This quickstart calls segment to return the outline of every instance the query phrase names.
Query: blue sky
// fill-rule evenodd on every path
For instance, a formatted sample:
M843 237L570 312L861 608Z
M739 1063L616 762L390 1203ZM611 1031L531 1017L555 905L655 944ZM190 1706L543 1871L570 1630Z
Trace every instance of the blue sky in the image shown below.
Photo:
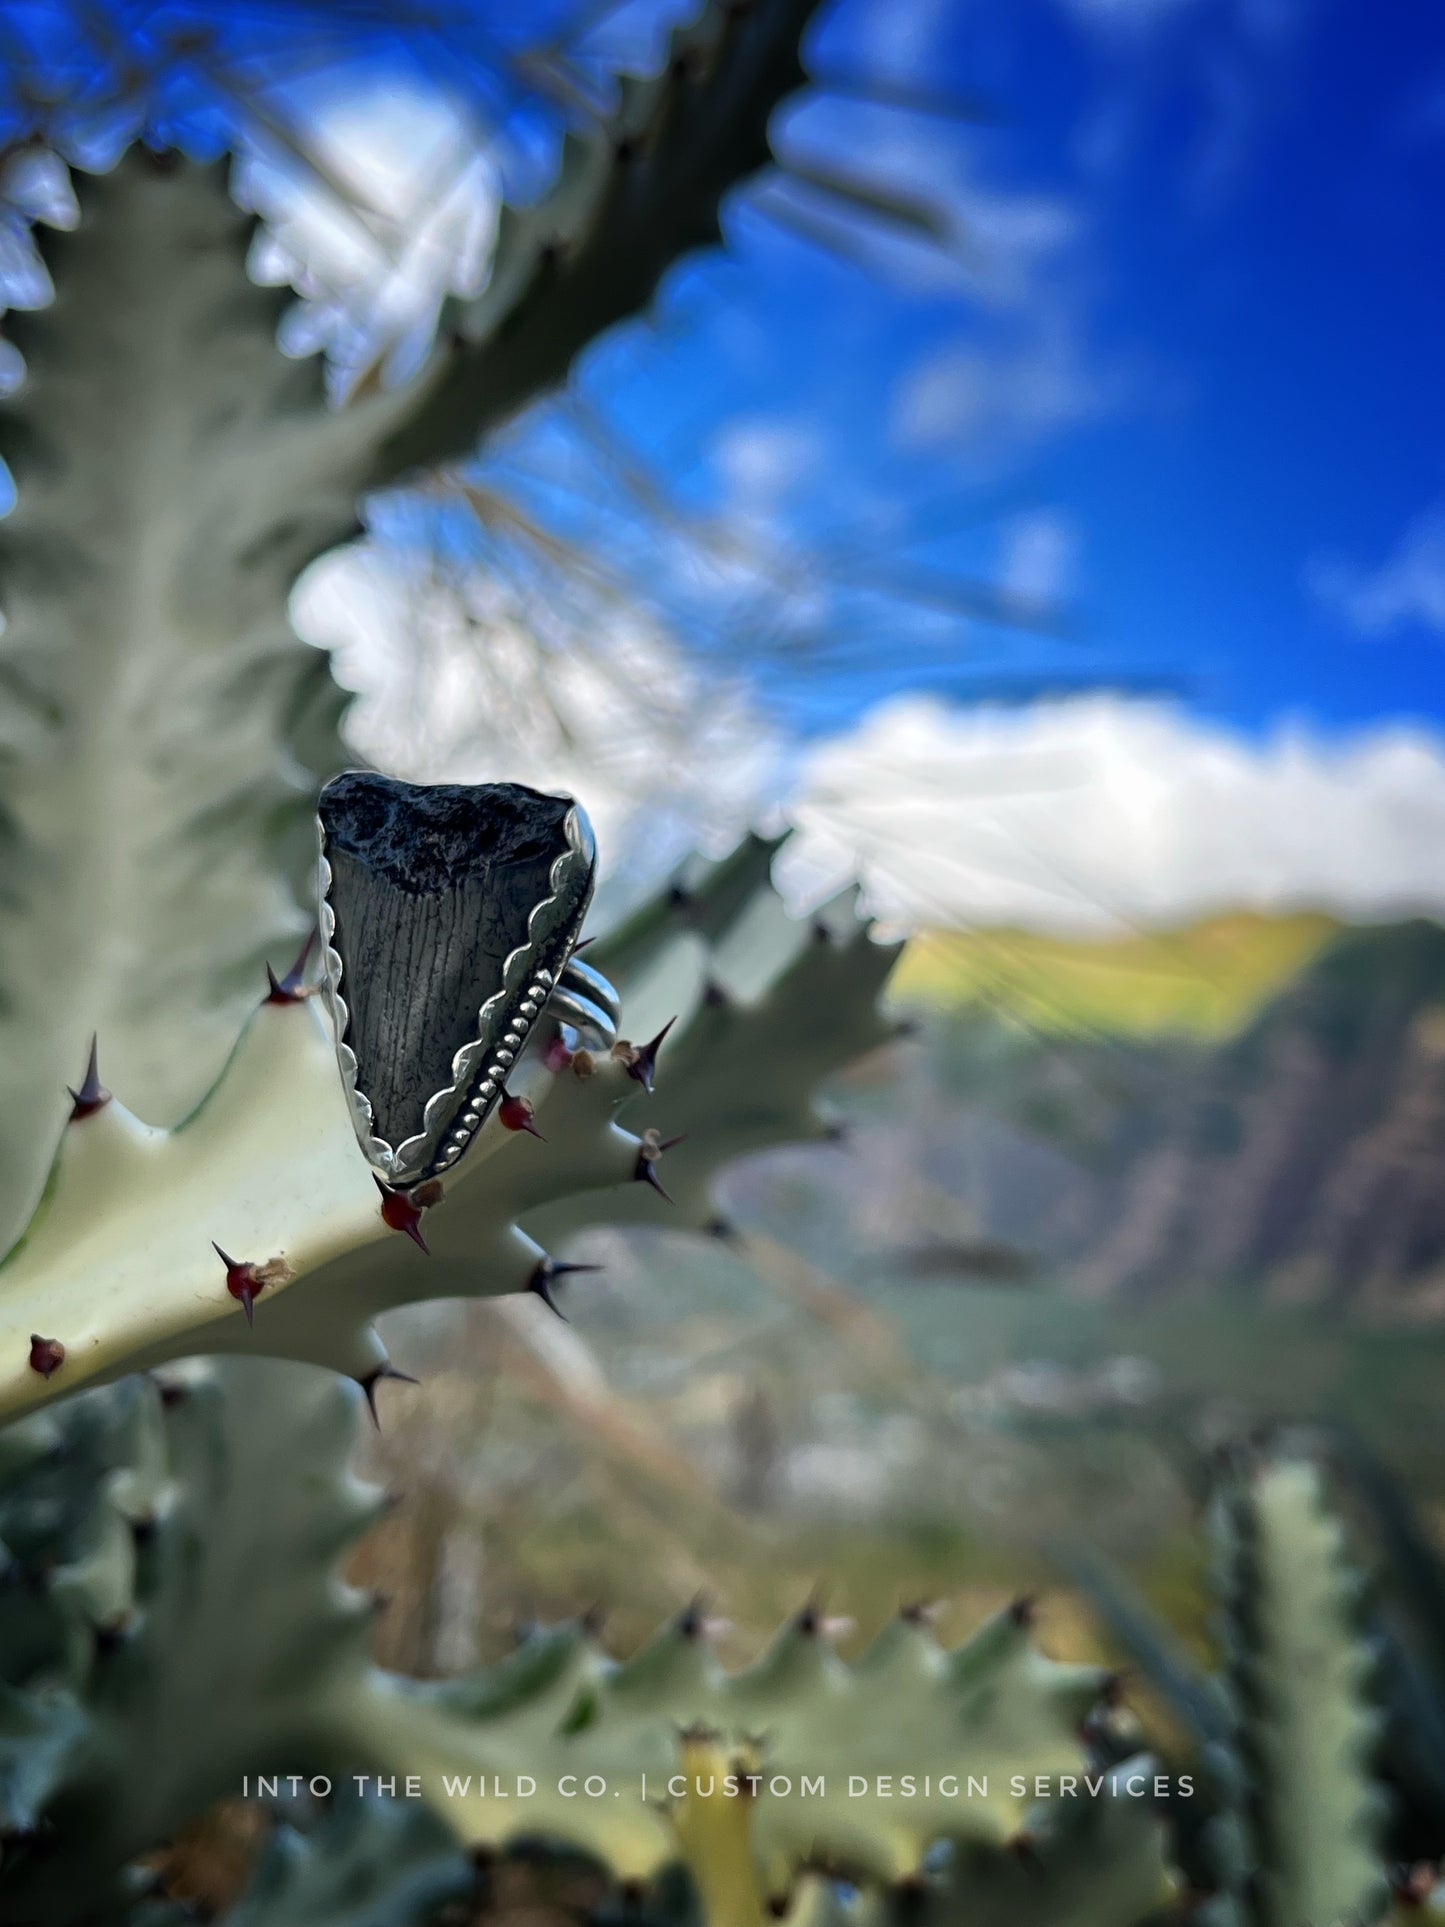
M585 531L675 618L671 634L601 633L586 609L561 642L640 697L619 710L585 690L583 761L497 697L507 669L467 648L462 684L418 708L428 614L409 568L439 512L378 505L369 553L342 559L302 630L341 647L342 672L363 692L358 747L422 777L508 769L585 793L616 849L648 858L790 809L841 874L859 868L902 902L910 852L948 853L948 883L915 916L1170 917L1213 902L1322 903L1373 916L1445 903L1445 406L1437 366L1445 333L1445 36L1425 7L1397 0L833 0L807 48L819 84L774 125L780 150L926 198L946 216L943 246L861 228L811 191L773 176L732 200L727 247L677 268L652 315L593 346L573 386L615 438L612 459L588 445L575 399L542 405L482 466L561 523ZM403 204L397 316L426 328L430 262L485 255L498 169L513 194L540 191L554 150L532 114L502 114L495 39L474 34L473 12L520 41L589 11L602 21L577 55L609 68L658 58L661 20L690 12L690 0L631 0L617 8L458 0L449 29L485 56L467 63L441 38L349 26L302 82L289 79L304 6L279 40L274 10L202 9L290 92L288 104ZM323 242L345 264L313 194L267 202L264 160L242 169L237 190L277 220L275 279ZM621 485L618 446L648 466L708 540L679 539ZM860 100L827 83L858 74L975 106L969 119ZM1182 708L1091 697L1013 717L987 700L1100 689L1181 695ZM64 58L74 20L64 5L16 9ZM1064 609L1035 630L962 614L1002 592L1017 613ZM490 582L500 563L466 517L442 530ZM679 650L747 673L722 695ZM376 722L416 709L420 736L400 746ZM197 96L183 75L168 96L193 132ZM435 156L451 144L450 187L437 195Z
M1078 608L1078 635L1063 646L944 624L914 666L947 690L989 689L1032 674L1176 682L1201 711L1254 731L1303 714L1330 731L1388 717L1445 714L1445 517L1445 393L1439 367L1445 336L1445 33L1427 6L1354 0L945 0L842 0L812 45L819 71L858 67L984 99L998 118L975 126L821 99L790 116L784 141L949 200L963 229L962 266L950 274L916 247L881 242L871 275L829 260L746 207L734 211L735 267L712 263L677 277L664 304L692 323L629 358L613 343L588 371L633 439L656 450L695 499L767 515L805 541L861 524L876 556L970 574L990 571L1069 598ZM958 498L963 529L911 548L897 525L899 500L938 506ZM820 728L878 689L868 675L812 689L805 719Z
M810 37L809 63L820 78L857 72L979 103L973 123L815 92L781 119L781 148L925 196L948 214L949 245L933 250L880 231L832 256L778 220L775 183L733 203L729 252L681 268L668 283L655 324L618 331L589 355L579 385L686 504L725 515L747 541L782 558L809 586L789 611L732 596L712 646L751 655L762 693L808 735L840 727L901 683L976 697L1114 681L1130 689L1177 688L1200 713L1254 732L1303 716L1327 730L1445 713L1445 259L1437 232L1445 197L1445 25L1415 0L833 0ZM617 7L460 0L446 33L466 39L470 12L518 42L565 21L598 21L580 46L605 66L658 55L661 19L689 13L691 0L625 0ZM441 37L347 26L344 59L309 101L425 76L461 88L482 132L498 130L486 63L459 63ZM939 586L962 578L1070 605L1063 638L968 622L940 603ZM308 14L279 38L274 11L198 7L279 74ZM39 2L15 10L34 46L74 44L71 9ZM827 647L758 661L751 631L761 619ZM736 582L687 598L695 634ZM179 12L128 5L111 10L141 32ZM550 431L545 421L515 452L522 483ZM817 219L818 197L793 191L790 205ZM530 191L547 166L533 131ZM922 597L903 604L887 592L903 580Z

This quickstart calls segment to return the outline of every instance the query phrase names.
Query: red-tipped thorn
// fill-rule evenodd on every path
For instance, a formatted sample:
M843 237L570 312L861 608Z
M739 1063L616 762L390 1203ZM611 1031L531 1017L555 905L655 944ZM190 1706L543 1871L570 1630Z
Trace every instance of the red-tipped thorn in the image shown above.
M400 1370L388 1361L378 1366L357 1381L362 1388L374 1425L380 1430L380 1422L376 1399L376 1387L382 1380L395 1380L414 1385L420 1383L415 1377Z
M47 1380L63 1365L66 1355L65 1346L59 1341L39 1334L31 1333L28 1366Z
M429 1255L429 1248L420 1229L422 1209L407 1192L387 1185L373 1172L374 1181L381 1196L380 1214L389 1228L402 1232L412 1240L424 1254Z
M254 1266L234 1259L213 1240L213 1248L226 1269L226 1290L241 1302L249 1325L254 1325L253 1305L256 1290Z
M212 1240L214 1250L226 1269L226 1290L241 1303L249 1325L254 1325L254 1300L267 1286L288 1281L294 1274L291 1267L280 1257L259 1264L233 1258Z
M570 1274L596 1272L603 1268L599 1265L555 1260L545 1256L538 1263L529 1277L526 1289L540 1298L547 1307L566 1322L564 1314L556 1302L552 1292L554 1282Z
M98 1039L92 1034L86 1073L80 1090L67 1087L73 1102L71 1121L78 1121L98 1111L111 1101L111 1093L101 1082L98 1071Z
M668 1034L676 1021L675 1015L648 1043L636 1048L627 1066L628 1074L641 1084L649 1095L653 1094L657 1055Z
M304 980L306 968L316 939L316 930L313 926L294 962L284 976L278 979L268 961L266 968L269 989L265 1002L272 1004L290 1004L302 1002L311 992Z
M504 1095L497 1112L499 1121L508 1131L529 1133L545 1143L545 1137L536 1126L534 1107L530 1099L524 1096Z

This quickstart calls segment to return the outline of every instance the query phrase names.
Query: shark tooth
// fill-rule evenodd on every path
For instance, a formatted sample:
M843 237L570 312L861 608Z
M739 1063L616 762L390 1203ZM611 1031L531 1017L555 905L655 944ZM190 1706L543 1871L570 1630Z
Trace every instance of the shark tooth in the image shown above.
M325 785L318 806L321 841L320 904L327 992L340 1066L359 1143L374 1171L391 1187L409 1187L452 1169L503 1095L506 1076L539 1020L579 937L595 878L595 842L585 813L573 799L507 783L418 785L367 772L346 772Z

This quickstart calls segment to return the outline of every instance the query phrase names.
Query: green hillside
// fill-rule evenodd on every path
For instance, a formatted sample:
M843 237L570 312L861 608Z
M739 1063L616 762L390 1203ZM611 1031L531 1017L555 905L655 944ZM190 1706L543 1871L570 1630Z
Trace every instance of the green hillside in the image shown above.
M1344 926L1327 914L1312 912L1272 915L1238 912L1213 916L1174 930L1133 932L1097 939L1057 937L1016 929L926 932L910 945L893 979L892 992L900 1003L950 1009L985 1003L1046 1033L1151 1036L1175 1033L1210 1039L1232 1037L1339 934Z

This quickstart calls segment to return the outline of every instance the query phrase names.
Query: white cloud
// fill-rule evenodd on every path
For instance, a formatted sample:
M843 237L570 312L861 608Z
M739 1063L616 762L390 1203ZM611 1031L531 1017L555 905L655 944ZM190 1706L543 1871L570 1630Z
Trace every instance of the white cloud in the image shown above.
M345 93L313 101L308 112L308 150L317 165L309 170L290 156L252 151L238 161L235 192L267 218L250 263L257 280L295 286L304 298L283 327L284 346L297 354L324 345L343 366L364 367L383 349L388 355L388 374L403 375L419 360L430 340L441 303L448 292L472 292L482 283L493 249L500 203L499 177L482 132L462 107L434 90L386 81L360 90L353 81Z
M943 198L956 220L972 299L999 308L1037 306L1041 280L1087 239L1087 224L1078 203L1062 196L1032 191L989 188L978 181L976 160L970 157L950 172ZM930 170L925 141L915 184L939 193L939 170L936 157Z
M848 733L798 752L766 725L741 689L704 677L663 634L622 616L578 637L539 638L516 623L485 574L440 594L404 548L367 544L321 559L299 584L293 611L303 636L338 650L341 679L362 692L350 729L359 749L388 768L420 780L509 778L582 795L599 827L611 883L624 894L659 881L696 842L720 849L750 821L775 819L783 795L800 833L784 856L780 879L800 907L861 874L877 912L901 925L1019 925L1084 934L1185 921L1214 909L1320 907L1359 917L1445 911L1445 743L1422 728L1386 727L1334 744L1289 729L1263 741L1245 738L1167 704L1100 696L1023 708L951 708L934 698L900 697L877 708ZM1010 586L1035 595L1066 587L1073 530L1043 512L1012 524Z
M1246 739L1165 704L1101 696L1018 709L954 709L917 696L882 705L851 733L818 747L803 773L794 814L802 835L786 860L790 887L802 897L821 895L859 869L879 912L901 923L1030 927L1090 934L1141 924L1169 925L1219 908L1320 907L1360 917L1445 911L1445 743L1422 730L1394 726L1334 746L1288 730L1262 742Z
M901 377L894 396L893 427L898 438L909 444L935 443L975 435L985 412L989 396L989 359L979 349L949 345L925 355Z
M660 881L693 847L724 848L754 820L764 819L779 788L782 745L739 685L701 674L663 633L622 611L602 613L583 630L561 623L550 634L522 625L498 582L481 570L439 582L426 554L378 541L331 552L304 573L292 598L292 618L303 639L334 651L338 678L360 695L348 719L348 736L365 757L400 777L421 781L512 780L582 796L606 853L607 879L624 893Z
M1300 0L1055 0L1061 10L1097 43L1103 56L1100 85L1076 136L1076 151L1085 173L1102 184L1115 185L1149 152L1146 164L1156 172L1161 164L1174 175L1183 204L1194 218L1217 218L1241 188L1258 159L1261 136L1289 95L1300 42L1313 17Z
M1445 635L1445 503L1437 503L1417 516L1406 529L1391 555L1373 573L1336 562L1316 562L1307 572L1307 582L1319 598L1343 613L1351 625L1367 636L1382 636L1412 621Z
M1094 335L1099 291L1086 214L1074 200L1026 190L994 188L979 181L976 160L967 156L944 169L949 203L957 208L970 297L970 317L954 333L934 342L896 376L890 400L890 434L904 453L951 446L987 466L1027 456L1048 439L1110 411L1133 389L1135 376L1112 357L1105 361L1096 353ZM937 193L938 162L930 178Z
M1054 511L1035 511L1011 518L1003 528L1004 545L998 577L1000 588L1024 600L1054 603L1066 597L1073 589L1079 534L1071 519Z
M820 464L822 447L819 431L805 423L792 423L769 416L736 418L725 424L715 438L711 455L735 507L743 510L775 507Z
M1090 365L1076 322L1061 311L1037 314L1024 339L1008 345L967 341L943 346L922 357L899 379L893 399L892 430L904 447L921 448L964 444L984 457L1012 456L1109 411L1126 389L1122 375Z

